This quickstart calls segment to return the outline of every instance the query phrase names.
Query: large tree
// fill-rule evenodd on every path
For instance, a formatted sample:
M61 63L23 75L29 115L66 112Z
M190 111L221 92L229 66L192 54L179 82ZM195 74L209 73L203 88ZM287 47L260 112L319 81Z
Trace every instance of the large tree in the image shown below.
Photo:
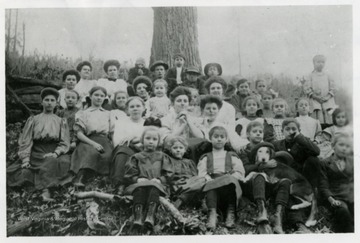
M173 66L173 55L179 52L183 53L186 58L186 66L195 65L201 69L201 63L198 46L197 10L196 7L154 7L154 25L152 46L151 50L150 65L157 60L162 60L169 64L170 67Z

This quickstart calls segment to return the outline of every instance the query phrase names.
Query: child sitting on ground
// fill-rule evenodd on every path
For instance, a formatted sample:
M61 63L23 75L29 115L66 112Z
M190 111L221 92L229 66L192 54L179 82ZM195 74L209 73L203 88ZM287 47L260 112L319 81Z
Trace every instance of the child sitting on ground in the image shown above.
M155 95L156 96L149 99L150 116L156 118L160 119L168 114L170 110L171 102L169 98L167 97L167 93L168 85L166 81L162 79L158 79L153 82L153 91Z
M184 158L184 154L185 154L188 148L188 142L182 137L178 136L170 139L165 146L167 151L174 166L174 175L171 179L171 193L173 198L176 199L174 206L178 208L185 203L189 203L193 200L203 187L205 183L204 178L197 177L197 169L194 161Z
M73 127L75 123L75 115L79 110L79 108L75 106L77 105L80 99L80 97L76 90L69 90L65 92L65 97L64 99L66 104L66 108L62 110L57 111L57 115L62 118L66 118L68 124L70 136L70 148L69 152L74 150L76 146L77 138L74 134L74 130Z
M334 138L332 143L334 150L334 154L330 157L322 161L321 165L321 170L319 182L319 190L320 194L323 198L325 204L333 214L333 225L335 233L347 233L354 232L354 168L352 152L352 138L347 134L337 133Z
M319 132L321 131L321 126L319 120L317 120L309 116L310 106L309 102L306 98L301 98L296 102L295 107L298 115L295 119L299 122L301 131L301 133L305 136L309 138L313 141L315 139L315 135Z
M226 210L226 217L225 226L232 229L235 225L235 213L238 202L241 196L241 189L239 184L239 180L244 180L245 171L242 162L235 153L226 151L225 152L224 147L228 139L228 135L226 129L220 126L215 126L209 131L209 135L212 145L212 152L204 154L200 159L198 166L198 177L204 177L207 181L203 189L206 194L206 202L208 210L208 215L207 228L211 230L215 230L217 223L217 212L218 206L225 206ZM219 201L221 205L217 205Z
M143 145L143 151L135 154L128 160L125 166L125 178L131 185L125 189L125 194L133 194L134 225L141 228L144 224L150 231L153 227L155 222L155 216L159 203L159 197L162 195L167 195L167 187L174 172L174 167L169 157L161 151L157 151L159 147L160 139L159 128L150 126L145 128L140 140ZM145 222L143 215L144 211L146 213Z

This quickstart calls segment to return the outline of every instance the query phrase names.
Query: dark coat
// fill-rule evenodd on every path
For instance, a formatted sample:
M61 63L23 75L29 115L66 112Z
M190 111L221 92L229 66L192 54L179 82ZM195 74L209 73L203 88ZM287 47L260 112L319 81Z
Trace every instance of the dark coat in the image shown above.
M331 195L335 199L344 201L348 203L354 203L354 170L353 159L352 157L348 157L345 162L346 163L345 168L342 172L335 163L336 158L333 154L332 156L328 158L321 161L321 169L319 181L319 191L324 200L327 200Z
M199 95L203 95L207 94L207 91L205 87L205 81L198 78L196 81L197 82L191 82L186 79L183 81L182 86L188 87L190 88L194 88L198 90L199 94Z
M165 79L174 79L176 80L177 75L177 71L176 67L173 67L169 69L168 70L165 76ZM181 75L179 76L181 76L181 80L184 81L186 77L185 70L185 69L186 68L182 67Z
M242 113L243 115L244 110L242 106L242 104L244 100L247 96L243 96L238 93L240 92L237 92L237 93L233 95L229 101L229 102L235 109L237 114L238 113Z
M129 70L128 78L127 82L131 85L132 85L134 79L139 76L145 76L150 77L150 70L144 67L143 69L142 67L143 74L141 75L138 74L139 69L138 67L134 67Z
M255 163L255 161L251 159L251 154L252 148L250 143L249 143L242 149L241 150L239 154L239 157L243 163L243 164L245 171L245 175L247 175L251 172L256 172L258 171L258 167Z

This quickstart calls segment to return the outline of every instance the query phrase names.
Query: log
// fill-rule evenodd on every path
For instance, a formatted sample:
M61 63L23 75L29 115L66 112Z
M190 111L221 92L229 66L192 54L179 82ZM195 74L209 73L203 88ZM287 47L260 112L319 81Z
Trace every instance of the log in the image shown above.
M41 104L42 102L40 94L22 94L24 95L19 95L19 97L22 101L24 103L29 105L34 104Z
M7 83L6 86L7 90L10 94L15 100L23 109L29 116L33 115L32 111L27 107L24 103L17 95L13 90Z
M44 87L45 86L29 86L31 87L27 87L16 89L14 91L17 95L32 94L37 94L39 95L41 91Z
M61 89L62 87L62 81L55 81L41 80L27 77L15 76L8 76L7 79L9 82L20 83L24 83L34 85L38 85L46 87L52 87L57 89Z
M170 211L170 215L176 220L180 223L184 225L186 221L185 220L184 218L177 208L169 201L165 198L164 197L160 197L159 200L160 202L169 213Z

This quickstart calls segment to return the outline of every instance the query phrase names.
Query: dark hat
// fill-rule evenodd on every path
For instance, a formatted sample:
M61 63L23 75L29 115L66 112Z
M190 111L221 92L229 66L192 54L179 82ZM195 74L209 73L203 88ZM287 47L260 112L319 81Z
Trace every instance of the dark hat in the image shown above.
M151 65L150 70L150 71L154 71L157 66L163 66L165 69L166 71L168 68L168 64L167 64L163 61L161 60L159 60L155 62Z
M220 76L222 73L222 68L220 64L216 63L209 63L205 65L204 70L204 74L207 75L208 69L212 66L218 67L217 68Z
M251 149L250 156L251 161L255 161L257 152L258 149L262 147L267 147L273 150L275 150L275 149L274 145L268 142L262 142L256 145Z
M109 65L110 66L116 66L118 70L120 67L121 66L119 61L117 60L109 60L105 62L103 68L106 73L107 73Z
M200 74L199 68L198 68L195 66L191 66L187 68L186 67L185 73L195 73L199 75L201 75L201 72Z
M176 57L180 57L184 59L185 60L186 60L185 56L181 53L177 53L173 56L174 60Z
M43 89L42 89L40 93L41 99L43 100L46 96L50 95L54 95L56 99L57 100L59 96L59 92L56 89L48 87Z
M147 90L148 92L151 91L152 83L151 79L149 77L145 76L139 76L135 78L133 82L133 88L136 93L136 90L137 86L141 83L143 83L147 85Z
M206 90L209 90L211 85L214 83L219 83L221 84L223 89L223 91L224 95L227 89L227 85L228 86L225 80L219 76L214 76L209 78L208 78L205 83L205 86Z
M80 72L83 66L89 66L90 68L90 70L92 70L92 66L90 62L88 61L83 61L81 62L77 65L76 70Z

